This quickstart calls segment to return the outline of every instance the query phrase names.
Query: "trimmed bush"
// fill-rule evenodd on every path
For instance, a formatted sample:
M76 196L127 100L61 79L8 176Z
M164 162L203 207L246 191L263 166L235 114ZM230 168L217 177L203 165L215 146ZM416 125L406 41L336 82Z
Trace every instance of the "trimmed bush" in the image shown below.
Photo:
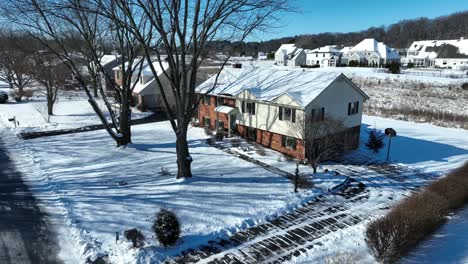
M0 104L4 104L8 102L8 94L6 92L2 91L0 91Z
M414 195L406 199L396 206L385 216L372 222L367 228L366 233L366 241L371 251L378 261L385 263L395 263L413 247L443 224L446 216L450 211L461 207L468 203L468 162L465 165L449 174L449 175L431 184L422 192Z
M152 227L160 244L165 247L171 246L175 244L179 238L181 230L180 229L180 224L178 219L174 212L173 212L163 208L157 213L155 221Z

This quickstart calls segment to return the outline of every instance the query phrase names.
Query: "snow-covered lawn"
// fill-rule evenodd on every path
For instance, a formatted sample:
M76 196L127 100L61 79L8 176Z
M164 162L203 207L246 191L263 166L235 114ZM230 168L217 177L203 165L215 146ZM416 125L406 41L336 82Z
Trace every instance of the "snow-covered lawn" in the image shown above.
M31 102L0 105L0 125L8 127L0 130L0 135L8 145L9 152L44 207L55 216L65 219L67 232L60 235L71 237L84 258L107 253L112 263L156 263L168 256L177 254L188 248L203 244L212 239L227 235L296 208L306 200L342 182L345 177L322 173L311 178L316 185L314 189L294 194L292 184L289 180L206 144L203 129L191 128L189 134L194 176L191 180L181 181L175 179L176 167L175 138L169 124L165 122L133 126L133 144L125 148L117 148L104 130L20 141L13 134L22 131L67 128L99 123L85 99L72 97L58 102L52 125L46 123ZM391 160L414 169L439 175L459 166L468 159L468 131L369 116L364 116L359 154L373 155L362 146L367 139L366 128L376 127L380 129L393 127L399 135L392 140ZM359 257L367 261L373 261L364 243L363 232L366 222L356 226L335 232L321 238L323 246L310 251L308 255L295 260L299 262L317 261L340 252L358 252ZM155 240L150 226L157 211L161 206L175 211L182 223L182 238L176 247L163 250ZM408 194L385 184L375 184L375 179L382 179L375 172L369 171L368 178L357 179L368 185L371 197L370 202L356 205L354 211L375 216L385 213L375 208L391 205ZM295 169L295 161L288 161L279 153L265 148L265 155L260 155L253 150L231 149L293 174ZM130 245L122 236L123 230L137 228L147 237L147 246L141 251L129 249ZM20 122L20 129L14 129L6 119L14 115ZM344 169L342 164L324 166L332 171ZM311 173L311 167L300 166L300 172L307 175ZM385 159L386 152L382 151L375 159ZM368 169L355 166L356 170L362 170L367 173ZM120 233L120 240L116 242L116 232ZM167 171L172 175L164 175L161 170Z
M100 131L42 138L21 142L9 142L17 144L11 150L17 162L31 165L20 167L26 175L34 171L40 171L40 175L32 173L33 177L27 177L37 195L47 201L54 196L60 201L60 207L52 210L61 210L70 221L70 229L73 234L81 233L75 238L80 245L83 256L94 256L102 252L109 252L112 263L127 263L136 258L142 263L154 263L168 255L176 254L187 248L201 244L215 237L222 236L291 210L298 206L308 197L321 193L320 189L294 194L292 182L282 177L269 172L258 166L216 149L206 144L203 129L192 128L189 133L194 175L193 179L184 181L175 179L176 167L175 138L168 122L133 126L133 144L125 148L117 148L104 131ZM157 210L162 207L174 210L179 217L182 224L182 238L179 244L175 247L164 250L154 241L151 225ZM130 250L127 242L115 242L116 234L135 227L143 231L149 245L141 252ZM162 168L168 171L171 175L161 175Z
M468 131L463 129L445 128L430 125L369 116L364 116L361 134L361 146L358 152L367 155L374 155L363 145L367 139L366 128L384 129L392 126L397 132L397 137L392 138L391 155L391 161L418 171L440 176L460 166L468 160ZM367 185L370 197L368 201L356 204L348 212L352 214L367 215L368 219L360 224L329 234L319 239L323 246L313 248L309 253L292 260L297 263L335 263L331 260L339 260L338 263L376 263L367 247L364 238L365 229L369 221L386 213L386 209L410 194L407 190L401 187L399 183L386 178L370 170L357 179ZM464 248L452 248L454 251L452 256L443 257L450 247L452 238L463 243L463 238L455 235L453 230L466 230L462 220L455 220L453 224L443 228L440 232L448 237L446 239L435 237L424 244L410 260L414 263L429 263L433 255L437 261L432 263L465 263L468 253ZM410 176L404 184L413 185L419 185L423 180L416 175ZM385 161L386 156L386 147L374 158ZM440 252L434 241L441 242L445 253ZM345 167L338 164L326 166L331 169L339 169ZM352 166L346 166L355 170L362 170L362 167ZM462 218L467 212L461 212Z
M0 104L0 123L3 123L3 126L13 128L15 124L7 120L14 117L20 123L16 133L27 132L65 129L76 128L90 125L101 124L100 120L85 97L81 94L67 92L59 96L54 107L54 115L50 117L50 122L46 122L46 100L41 96L36 96L28 100L24 100L19 104L10 98L9 103L5 104ZM132 117L134 119L143 117L149 115L149 112L143 113L137 110L133 110ZM103 101L98 99L101 109L105 109Z

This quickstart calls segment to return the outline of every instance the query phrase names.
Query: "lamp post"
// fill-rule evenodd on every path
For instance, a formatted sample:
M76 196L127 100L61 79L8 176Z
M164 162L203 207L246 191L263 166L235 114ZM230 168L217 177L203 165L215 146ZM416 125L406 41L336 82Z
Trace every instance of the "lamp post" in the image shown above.
M397 135L396 131L392 128L386 128L385 131L385 135L389 136L389 141L388 145L387 156L386 160L389 161L389 156L390 152L391 142L392 137L395 137Z

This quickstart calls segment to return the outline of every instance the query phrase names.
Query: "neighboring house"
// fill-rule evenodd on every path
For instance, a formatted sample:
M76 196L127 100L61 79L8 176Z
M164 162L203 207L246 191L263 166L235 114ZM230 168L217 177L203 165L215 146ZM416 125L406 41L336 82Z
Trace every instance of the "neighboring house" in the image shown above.
M224 131L227 135L237 134L283 153L300 159L304 159L303 129L306 125L305 120L312 120L317 123L325 120L336 120L343 123L343 131L335 131L343 136L345 147L351 149L357 148L359 144L359 136L362 117L362 104L369 97L343 74L335 72L301 71L276 68L269 69L249 68L236 69L232 68L226 68L221 73L215 86L215 76L196 88L198 92L202 97L200 104L198 114L200 125L219 131ZM206 92L214 86L211 92Z
M257 56L258 60L267 60L268 58L268 57L267 53L263 52L258 52Z
M119 55L103 55L101 59L101 65L106 73L108 77L112 79L112 81L107 78L104 74L101 74L100 79L101 77L101 84L103 88L104 91L110 91L111 89L111 82L113 81L115 82L114 68L118 66L121 62L121 56Z
M152 72L150 67L146 60L142 58L143 64L134 63L135 67L132 77L133 97L135 106L142 110L165 110L165 105L161 96L161 92L158 87L158 83ZM174 108L175 102L172 96L172 92L167 88L170 87L169 81L163 72L168 69L168 63L164 62L154 61L153 65L160 80L170 105ZM118 85L122 85L122 75L121 66L114 67L115 79Z
M312 66L314 65L318 65L323 68L324 67L335 67L341 65L341 61L342 53L337 46L330 45L311 50L306 50L306 65Z
M468 40L462 38L454 40L432 40L416 41L412 43L407 52L406 61L408 63L412 63L414 67L434 67L458 69L464 69L468 68Z
M400 57L398 53L395 49L388 47L387 45L372 38L369 38L362 41L355 46L349 49L342 49L343 53L346 58L348 64L352 61L356 61L363 65L378 67L384 66L390 63L395 62L400 63Z
M298 66L305 65L306 63L306 55L304 49L296 47L295 44L282 44L275 54L275 61L276 65L281 66Z

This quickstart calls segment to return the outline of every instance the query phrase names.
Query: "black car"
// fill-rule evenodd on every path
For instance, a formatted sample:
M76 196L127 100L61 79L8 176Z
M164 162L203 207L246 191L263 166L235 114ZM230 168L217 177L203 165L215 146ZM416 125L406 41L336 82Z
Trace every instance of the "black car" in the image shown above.
M8 102L8 93L4 91L1 91L0 89L0 104L4 104Z

